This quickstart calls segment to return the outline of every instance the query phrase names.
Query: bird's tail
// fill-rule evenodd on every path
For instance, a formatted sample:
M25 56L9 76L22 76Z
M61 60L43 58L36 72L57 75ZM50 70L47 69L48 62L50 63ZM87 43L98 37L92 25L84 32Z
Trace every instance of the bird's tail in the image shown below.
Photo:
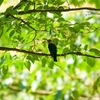
M57 62L57 56L55 54L54 57L53 57L55 62Z

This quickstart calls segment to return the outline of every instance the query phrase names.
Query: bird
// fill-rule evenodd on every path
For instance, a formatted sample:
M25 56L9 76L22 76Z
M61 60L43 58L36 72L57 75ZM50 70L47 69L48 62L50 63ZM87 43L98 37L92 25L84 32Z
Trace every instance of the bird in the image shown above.
M48 47L49 51L55 62L57 62L57 48L55 44L54 44L50 39L46 41L48 42Z

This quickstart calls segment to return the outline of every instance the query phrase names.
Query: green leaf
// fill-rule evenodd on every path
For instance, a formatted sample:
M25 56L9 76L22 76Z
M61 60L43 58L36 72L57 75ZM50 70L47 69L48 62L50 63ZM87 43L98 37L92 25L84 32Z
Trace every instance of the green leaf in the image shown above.
M6 62L6 57L2 56L0 59L0 68L3 63L4 65L5 60Z
M89 20L93 18L93 16L90 16L86 19Z
M88 45L85 45L84 48L84 50L87 50L88 49Z
M65 21L65 19L61 17L57 19L59 20L57 21Z
M30 71L31 64L30 61L25 61L25 63L24 63L26 68Z
M75 51L77 48L77 46L73 44L70 45L71 50Z
M48 64L49 69L50 68L53 68L54 64L54 61L52 59Z
M64 7L60 7L57 9L61 10L64 10Z
M16 30L13 30L11 31L9 36L12 37L15 31Z
M0 6L2 4L4 0L0 0Z
M54 0L53 2L54 2L54 4L62 5L65 2L65 0ZM55 1L55 2L54 1Z
M88 51L95 53L96 55L100 55L100 51L99 50L95 48L92 48Z
M63 49L63 53L71 52L70 51L67 47Z
M8 66L6 65L5 64L2 68L3 74L6 75L8 71Z
M7 52L6 54L6 58L7 64L10 64L12 59L10 52Z
M5 14L8 14L12 12L13 8L13 6L10 6L10 7L6 9Z
M55 39L54 37L53 42L57 45L59 40L56 38Z
M14 61L14 65L15 65L18 71L22 71L24 64L23 60L22 59L18 59Z
M98 9L100 6L100 0L90 0L90 2L95 4Z
M88 22L83 23L88 26L91 24Z
M92 67L94 67L95 63L95 59L90 57L87 57L87 64Z
M25 6L24 11L24 12L28 11L30 6L30 2Z
M78 33L80 29L80 26L76 23L74 27L75 32Z
M46 62L46 58L44 56L42 59L42 67L45 67Z
M3 28L1 28L0 31L0 39L3 33Z
M94 83L93 87L93 91L96 91L98 86L99 86L100 81L100 77L98 77Z
M69 31L73 32L77 31L72 27L68 27Z
M72 93L75 99L78 99L79 95L79 93L75 90L74 89L73 93Z
M38 60L38 57L35 55L31 55L27 56L27 59L31 61L33 63L36 61L34 60Z
M53 100L61 100L61 97L60 99L62 92L62 90L58 90L56 96L55 94L55 99Z

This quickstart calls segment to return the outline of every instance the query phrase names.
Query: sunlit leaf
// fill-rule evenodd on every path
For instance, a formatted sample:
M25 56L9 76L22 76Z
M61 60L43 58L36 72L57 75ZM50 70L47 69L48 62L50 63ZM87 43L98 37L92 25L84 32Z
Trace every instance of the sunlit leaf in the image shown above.
M47 62L46 58L44 58L46 57L42 58L42 67L46 67L45 66Z
M49 68L53 68L54 64L54 61L52 59L50 62L49 60L48 66Z
M99 7L99 0L41 0L1 0L0 3L1 7L0 8L0 63L0 100L27 100L58 100L78 100L82 98L85 100L90 99L92 100L94 96L98 96L100 91L100 81L99 77L100 69L100 58L99 60L100 52L100 15L99 10L92 7L94 6ZM47 39L51 39L53 43L57 46L57 62L54 61L52 56L48 56L49 53ZM86 2L89 6L88 10L84 10L83 6ZM98 59L97 59L93 56L98 56ZM74 51L77 54L73 54ZM68 51L70 53L67 55ZM95 9L95 11L91 10ZM91 55L91 57L87 56ZM92 92L93 89L93 94Z

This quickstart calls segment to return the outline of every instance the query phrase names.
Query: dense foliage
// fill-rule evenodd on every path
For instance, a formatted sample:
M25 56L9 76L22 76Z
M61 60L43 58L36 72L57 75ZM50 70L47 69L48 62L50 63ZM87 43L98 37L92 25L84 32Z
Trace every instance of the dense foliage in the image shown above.
M100 72L99 68L100 60L100 50L99 52L100 44L100 11L99 7L100 3L100 0L42 0L21 0L16 6L12 6L8 7L5 11L0 13L0 100L59 100L78 100L87 99L92 100L92 98L99 98L100 89L99 85L100 79ZM54 62L52 58L49 53L47 41L50 38L57 46L57 62ZM0 0L0 5L8 3L8 0Z

